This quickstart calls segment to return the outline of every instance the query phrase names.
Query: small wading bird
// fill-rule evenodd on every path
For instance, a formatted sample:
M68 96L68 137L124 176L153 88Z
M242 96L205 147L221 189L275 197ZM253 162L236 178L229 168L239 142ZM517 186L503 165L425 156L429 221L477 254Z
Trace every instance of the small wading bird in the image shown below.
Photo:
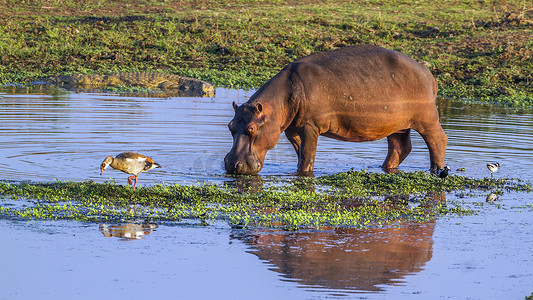
M128 184L132 186L132 179L135 178L135 181L133 185L133 189L135 191L139 173L147 171L155 168L162 167L157 163L150 158L141 154L132 152L124 152L119 154L115 157L109 156L102 162L101 167L101 176L105 169L109 166L117 170L134 175L129 177L128 178Z
M497 171L499 169L500 165L499 163L489 163L488 162L487 167L491 173L491 178L493 178L493 173Z

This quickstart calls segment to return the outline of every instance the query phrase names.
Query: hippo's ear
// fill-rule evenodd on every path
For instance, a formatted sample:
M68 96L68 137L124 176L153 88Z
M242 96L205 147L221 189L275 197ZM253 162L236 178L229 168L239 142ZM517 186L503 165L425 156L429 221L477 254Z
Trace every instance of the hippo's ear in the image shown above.
M235 102L234 100L232 104L235 111L237 110L238 106Z
M261 113L263 109L263 108L261 103L257 103L256 108L257 113Z

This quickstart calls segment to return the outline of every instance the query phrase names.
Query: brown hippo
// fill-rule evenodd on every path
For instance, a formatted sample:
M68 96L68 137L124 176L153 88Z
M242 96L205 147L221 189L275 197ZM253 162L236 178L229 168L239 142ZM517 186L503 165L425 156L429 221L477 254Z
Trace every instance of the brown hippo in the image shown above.
M372 45L357 45L343 48L328 52L315 53L290 63L258 90L247 102L240 106L233 103L235 115L228 125L233 137L233 147L224 159L226 171L233 174L256 174L262 169L266 153L276 145L283 131L298 155L298 173L308 173L313 171L317 145L319 135L345 141L360 142L377 140L388 137L388 154L382 166L387 172L395 170L411 151L410 129L414 129L423 137L429 149L431 172L438 172L443 169L447 138L439 122L439 116L436 106L437 83L431 73L421 64L399 52Z

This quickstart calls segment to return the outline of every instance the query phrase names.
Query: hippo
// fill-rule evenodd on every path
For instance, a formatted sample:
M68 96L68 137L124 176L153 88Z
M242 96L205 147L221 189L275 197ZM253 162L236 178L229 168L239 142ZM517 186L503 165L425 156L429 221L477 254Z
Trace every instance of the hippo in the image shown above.
M319 135L344 141L361 142L378 140L386 137L388 142L388 153L382 166L385 171L393 173L412 150L410 134L412 128L422 136L429 150L431 173L438 173L445 168L444 160L447 143L447 137L440 124L436 105L437 83L430 71L421 64L399 52L372 45L356 45L325 52L319 52L299 59L289 64L254 93L247 102L239 106L233 102L235 114L228 127L233 137L233 147L223 160L228 174L257 174L262 169L267 151L276 146L283 131L298 155L298 174L313 174L318 139Z

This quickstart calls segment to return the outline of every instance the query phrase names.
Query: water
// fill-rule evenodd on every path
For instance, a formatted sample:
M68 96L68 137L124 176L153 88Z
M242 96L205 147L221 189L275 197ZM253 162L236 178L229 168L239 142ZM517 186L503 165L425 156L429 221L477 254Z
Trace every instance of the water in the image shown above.
M512 193L502 195L494 204L484 203L480 214L466 217L444 217L435 221L382 228L289 232L259 229L233 229L222 221L204 227L185 223L173 224L98 224L61 221L30 221L0 220L0 254L2 258L0 299L57 298L165 298L294 299L355 298L372 299L393 298L520 299L533 293L533 244L531 194ZM215 98L162 98L29 90L9 87L0 91L0 154L2 165L0 179L17 181L90 180L101 182L112 180L126 185L126 174L110 169L99 175L99 165L105 157L129 150L149 155L164 167L139 175L139 185L162 183L227 182L233 179L224 175L222 160L231 147L231 136L226 125L233 116L232 101L243 104L253 91L217 89ZM440 100L441 122L449 138L446 161L453 173L474 177L491 176L485 166L486 162L499 162L502 166L495 176L531 180L533 173L533 118L532 114ZM335 173L355 168L379 172L387 151L386 140L367 143L350 143L320 138L314 172L318 175ZM268 153L261 176L268 180L270 175L293 176L298 160L289 142L282 135L279 145ZM429 164L428 150L418 134L413 132L413 151L399 168L406 171L428 170ZM468 202L484 202L486 195L480 194L464 200Z

